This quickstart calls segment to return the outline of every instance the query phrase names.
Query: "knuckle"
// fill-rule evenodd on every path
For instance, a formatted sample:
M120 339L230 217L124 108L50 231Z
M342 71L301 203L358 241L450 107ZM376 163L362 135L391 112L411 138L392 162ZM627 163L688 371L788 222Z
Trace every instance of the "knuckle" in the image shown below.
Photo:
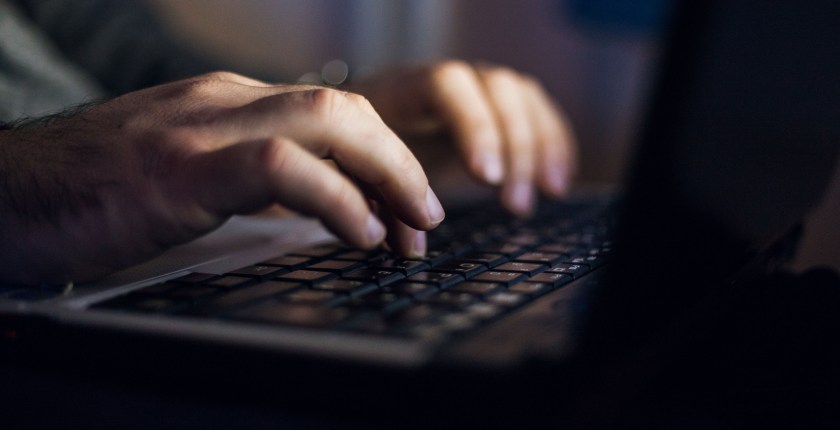
M197 80L206 81L223 81L227 82L232 81L236 81L242 78L242 76L238 74L232 72L226 71L213 71L196 77Z
M519 73L507 67L494 67L484 72L485 79L488 83L498 85L507 85L516 84L520 79Z
M318 117L328 120L330 120L340 113L346 102L347 98L336 90L324 88L318 88L306 91L308 106L309 111Z
M166 94L170 99L187 99L206 98L218 93L219 81L215 80L197 79L192 79L185 81L181 81L174 84Z
M447 60L436 65L432 68L430 73L434 80L443 81L452 79L453 77L462 76L472 72L472 66L466 62L461 60Z
M166 96L179 99L184 98L204 98L216 95L224 88L225 84L235 80L239 76L231 72L221 71L216 71L172 83L167 86L168 90Z
M369 100L365 96L355 93L345 93L346 98L348 98L352 102L358 106L364 109L372 109L373 107Z
M257 162L261 164L263 169L267 172L276 172L285 170L291 166L297 165L296 159L296 153L293 147L294 143L286 139L280 138L270 138L265 141L264 146L260 152L260 156Z

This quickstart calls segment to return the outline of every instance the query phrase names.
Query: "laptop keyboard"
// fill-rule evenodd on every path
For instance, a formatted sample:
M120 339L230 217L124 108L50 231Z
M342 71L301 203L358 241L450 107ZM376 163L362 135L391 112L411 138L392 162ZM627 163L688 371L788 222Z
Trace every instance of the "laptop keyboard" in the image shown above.
M95 308L196 318L230 319L264 324L350 331L389 336L412 337L447 336L462 333L504 316L534 299L598 269L608 258L612 246L609 239L613 221L607 204L588 202L544 203L537 214L529 219L515 219L501 211L484 209L452 215L428 236L429 250L423 260L406 260L384 250L362 251L334 243L303 249L221 275L195 273L137 290L97 304Z

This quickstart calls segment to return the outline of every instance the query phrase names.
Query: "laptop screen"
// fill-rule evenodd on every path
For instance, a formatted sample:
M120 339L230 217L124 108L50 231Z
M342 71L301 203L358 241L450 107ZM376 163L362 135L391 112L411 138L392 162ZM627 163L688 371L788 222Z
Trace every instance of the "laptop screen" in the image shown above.
M676 8L646 122L641 133L626 196L626 205L609 282L610 293L597 295L592 320L603 333L591 337L620 349L691 307L723 279L731 277L795 228L809 209L818 204L834 170L840 145L840 89L835 78L840 66L840 45L834 42L838 4L829 0L816 2L774 1L725 1L684 2Z

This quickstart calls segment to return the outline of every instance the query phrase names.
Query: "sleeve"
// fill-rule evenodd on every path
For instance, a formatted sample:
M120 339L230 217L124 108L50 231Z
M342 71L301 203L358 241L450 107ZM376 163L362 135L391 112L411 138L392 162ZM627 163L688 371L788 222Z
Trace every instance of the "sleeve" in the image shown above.
M179 46L156 18L145 2L140 0L13 0L18 6L53 42L63 54L86 70L99 81L104 88L114 94L118 94L218 69L223 67L200 57Z

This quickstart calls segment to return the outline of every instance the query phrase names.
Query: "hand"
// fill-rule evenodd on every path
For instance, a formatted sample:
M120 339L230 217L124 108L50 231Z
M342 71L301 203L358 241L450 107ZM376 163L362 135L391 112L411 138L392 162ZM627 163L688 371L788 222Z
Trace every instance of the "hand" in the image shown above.
M506 208L519 215L528 215L534 208L536 188L548 197L560 197L566 193L575 168L575 146L570 127L564 116L536 80L505 68L451 61L435 65L401 70L352 85L352 89L368 98L387 124L400 135L432 134L444 130L454 138L462 159L473 176L488 184L500 186L501 201Z
M0 280L25 283L87 281L147 259L176 244L186 242L219 226L231 215L252 212L276 203L318 218L340 238L357 247L370 248L381 243L386 234L383 222L400 227L388 236L393 249L410 257L425 253L425 232L439 224L445 215L418 161L361 96L319 87L288 85L270 85L234 74L216 73L131 93L69 116L0 133ZM384 213L382 222L372 213L369 200Z

